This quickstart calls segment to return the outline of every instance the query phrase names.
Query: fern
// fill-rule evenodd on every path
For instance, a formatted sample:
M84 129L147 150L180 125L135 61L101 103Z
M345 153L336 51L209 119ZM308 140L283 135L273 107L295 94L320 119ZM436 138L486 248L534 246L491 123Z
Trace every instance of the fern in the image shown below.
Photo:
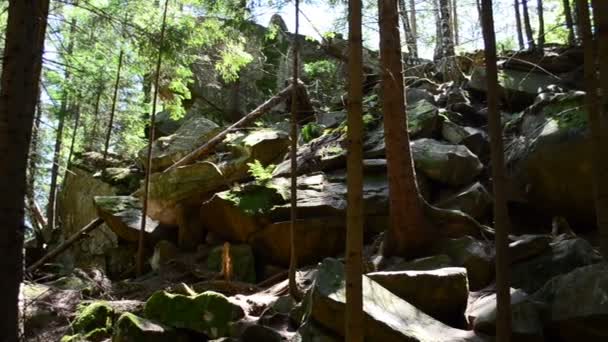
M256 160L252 163L247 164L249 168L248 172L255 180L259 185L264 185L272 178L272 174L277 165L272 164L268 165L269 166L264 167L259 160Z

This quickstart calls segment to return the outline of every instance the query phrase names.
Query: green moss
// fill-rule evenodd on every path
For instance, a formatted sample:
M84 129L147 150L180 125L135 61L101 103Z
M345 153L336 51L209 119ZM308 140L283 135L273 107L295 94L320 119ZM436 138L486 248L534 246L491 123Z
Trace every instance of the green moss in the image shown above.
M81 334L77 334L75 335L67 335L62 337L60 341L61 342L75 342L86 341L86 340Z
M113 308L105 302L94 302L81 309L72 325L73 330L78 333L87 334L99 329L111 329L114 312Z
M210 291L194 296L188 296L177 294L171 294L163 291L159 291L152 295L148 300L145 307L145 317L155 320L172 327L187 329L207 334L210 338L215 338L227 336L231 322L242 317L244 314L242 309L238 306L230 302L226 297L219 293Z
M112 341L115 342L155 342L168 341L177 342L188 341L187 337L178 333L173 329L163 325L137 316L131 313L124 313L118 320L115 326L115 332Z
M584 106L582 97L573 97L553 102L545 106L542 111L543 114L553 119L557 122L559 129L565 129L574 128L578 129L587 127L588 120L588 116L584 109Z
M257 186L249 186L245 189L237 188L216 194L221 198L231 202L248 215L252 215L265 214L278 203L282 202L282 198L279 194L277 190L271 187L261 186L255 185Z

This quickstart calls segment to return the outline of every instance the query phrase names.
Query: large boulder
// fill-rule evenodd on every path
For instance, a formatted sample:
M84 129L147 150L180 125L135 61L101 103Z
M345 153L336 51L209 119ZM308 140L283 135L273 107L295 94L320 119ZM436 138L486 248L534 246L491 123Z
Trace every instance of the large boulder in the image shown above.
M407 106L408 126L408 131L413 138L420 137L424 137L431 138L439 130L441 123L441 119L438 108L432 102L425 99L423 99Z
M142 204L137 198L130 196L95 196L94 200L96 205L98 214L117 236L127 241L134 242L138 242L142 218ZM159 225L158 221L152 219L147 216L146 221L145 232L148 237L155 233Z
M469 186L441 199L438 203L434 204L438 207L446 209L459 210L467 214L476 219L479 219L485 216L491 208L493 201L492 197L481 183L477 182Z
M137 316L131 313L125 313L120 316L115 325L114 332L112 339L113 342L162 342L166 341L181 342L185 342L189 341L187 335L178 332L174 329L165 325Z
M473 332L452 328L427 315L380 285L368 277L363 275L363 304L365 315L364 335L366 341L484 341L482 337L476 336ZM311 316L316 322L337 334L344 336L345 284L345 276L343 264L334 259L325 259L320 265L316 280L311 293Z
M494 253L493 246L481 241L475 239L469 236L465 236L461 238L447 239L439 242L435 248L441 253L447 254L455 265L461 266L466 268L469 282L469 287L473 290L478 290L489 284L494 277Z
M576 268L596 263L601 261L601 257L586 240L577 238L568 240L561 240L551 243L550 248L543 253L533 258L514 264L511 269L511 284L514 288L518 288L522 289L528 293L533 293L540 288L553 277L570 272Z
M466 269L453 267L426 271L410 271L378 272L368 273L367 276L382 286L430 316L452 326L459 326L464 327L464 313L467 306L467 301L469 293Z
M529 206L546 214L566 217L573 225L595 226L595 214L593 198L591 142L587 122L587 115L584 109L584 95L579 93L569 93L541 98L535 105L525 112L519 120L511 125L520 135L509 143L505 153L514 194L518 194L513 200L524 201Z
M461 126L449 120L444 120L442 127L442 137L449 142L453 144L461 144L465 146L473 153L484 162L488 162L490 153L489 139L488 135L482 130L478 128L466 126Z
M207 266L209 270L218 272L222 271L223 253L225 248L228 248L230 261L232 265L232 269L234 280L251 283L256 283L256 279L255 260L251 246L244 244L240 245L218 246L212 249L207 260Z
M265 167L271 164L284 155L289 142L287 134L280 131L268 129L261 129L246 133L236 132L230 135L223 141L227 149L223 152L219 152L204 161L173 169L171 171L151 174L150 180L149 215L162 223L171 224L178 224L178 214L177 205L182 202L201 203L210 193L234 182L243 180L249 177L250 163L257 161Z
M553 278L540 290L534 295L535 299L542 301L546 303L545 317L548 331L552 338L567 341L600 341L608 339L608 266L604 263L574 269L569 273Z
M413 141L411 145L413 157L416 169L421 172L430 179L446 184L458 186L468 184L477 177L483 168L483 165L475 154L468 150L465 146L448 144L432 139L423 138Z
M146 303L145 310L145 314L146 318L154 320L174 328L179 328L192 330L200 333L204 333L211 338L218 338L228 335L230 323L242 318L244 314L243 309L221 294L210 291L205 292L201 294L188 296L179 294L171 294L163 291L159 291L152 295Z
M162 171L173 164L204 143L220 131L220 127L213 122L201 116L192 116L184 121L180 128L176 130L173 134L156 139L153 143L152 148L152 153L151 172L157 172ZM148 151L146 147L139 152L139 160L142 165L147 166L146 160Z

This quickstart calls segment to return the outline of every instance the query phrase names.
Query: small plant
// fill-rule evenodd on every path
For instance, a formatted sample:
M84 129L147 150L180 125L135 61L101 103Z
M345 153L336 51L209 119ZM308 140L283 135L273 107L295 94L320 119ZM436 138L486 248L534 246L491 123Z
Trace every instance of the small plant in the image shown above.
M316 123L312 122L303 126L301 130L301 135L304 142L307 143L323 134L324 127Z
M264 167L259 160L256 160L252 163L247 164L249 168L249 173L255 180L259 185L264 185L272 178L272 174L277 165L271 164L267 165L269 166Z

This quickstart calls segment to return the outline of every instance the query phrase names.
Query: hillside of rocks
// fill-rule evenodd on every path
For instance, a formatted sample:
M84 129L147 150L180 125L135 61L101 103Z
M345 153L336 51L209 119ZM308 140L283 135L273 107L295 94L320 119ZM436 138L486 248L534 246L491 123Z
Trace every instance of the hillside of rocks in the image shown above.
M135 278L135 259L141 218L145 149L136 160L121 160L117 155L104 162L100 151L79 153L59 195L59 213L64 241L97 216L105 223L77 242L65 253L39 269L23 290L24 322L28 340L95 341L343 341L345 297L344 266L346 195L346 112L343 101L344 81L340 79L330 96L319 97L312 81L303 80L311 97L311 111L301 119L296 171L289 164L288 114L283 103L251 125L231 131L211 155L195 163L167 170L170 166L228 127L205 116L205 106L195 102L179 122L160 112L152 155L148 216L145 230L147 274ZM477 53L460 58L463 82L446 81L439 68L430 62L406 72L408 126L419 188L429 220L439 229L434 246L418 259L381 257L381 240L388 223L388 182L379 86L370 76L365 99L364 186L366 274L362 277L367 341L493 341L496 316L493 226L484 66ZM592 196L590 142L581 88L582 50L557 46L543 52L518 52L516 58L500 59L501 106L509 180L509 205L512 223L510 239L513 334L515 341L598 341L608 338L608 270L598 252ZM299 302L289 296L286 273L290 255L290 175L298 174L297 233L298 282L305 295ZM316 54L303 53L304 59L333 58L311 44ZM39 259L36 248L27 249L29 262ZM276 92L285 84L271 85Z

